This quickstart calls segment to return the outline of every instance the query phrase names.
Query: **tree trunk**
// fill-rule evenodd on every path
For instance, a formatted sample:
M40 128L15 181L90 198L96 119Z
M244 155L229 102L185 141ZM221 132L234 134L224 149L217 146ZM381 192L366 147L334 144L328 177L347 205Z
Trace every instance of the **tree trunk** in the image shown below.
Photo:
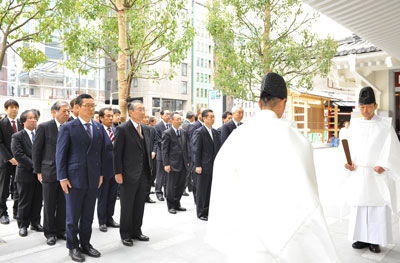
M6 52L7 40L7 36L5 35L3 35L2 43L0 43L0 70L2 70L3 65L5 57Z
M121 121L125 122L127 118L127 112L128 100L130 91L130 87L127 82L126 67L127 57L125 53L127 46L127 42L126 38L127 34L126 21L126 9L122 4L122 0L116 0L117 11L118 17L118 23L119 37L118 44L120 51L116 62L118 71L118 93L119 109L121 112Z
M264 31L262 37L262 52L263 58L262 56L264 66L265 68L264 72L265 74L272 71L270 67L271 65L270 50L270 41L269 43L270 37L270 33L271 13L271 7L270 3L267 3L265 8L264 27Z

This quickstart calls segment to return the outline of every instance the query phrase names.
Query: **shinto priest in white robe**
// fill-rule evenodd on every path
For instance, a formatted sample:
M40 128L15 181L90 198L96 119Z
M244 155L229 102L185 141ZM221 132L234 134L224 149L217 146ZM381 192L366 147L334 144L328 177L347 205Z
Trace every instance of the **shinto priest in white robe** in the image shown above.
M348 139L352 161L355 167L355 171L348 171L349 179L346 188L348 203L352 208L351 210L349 226L349 240L358 241L385 246L392 242L392 212L398 213L399 209L400 190L399 186L400 164L400 145L395 132L391 124L393 119L374 115L371 120L365 120L361 118L352 119L349 130ZM379 174L374 171L375 166L380 166L385 169L385 173Z
M276 114L269 110L262 110L250 121L234 130L219 152L214 163L213 184L211 192L209 219L207 227L206 241L220 251L227 255L227 262L268 262L311 263L338 262L335 250L329 234L319 199L311 145L302 134L287 121L278 119Z

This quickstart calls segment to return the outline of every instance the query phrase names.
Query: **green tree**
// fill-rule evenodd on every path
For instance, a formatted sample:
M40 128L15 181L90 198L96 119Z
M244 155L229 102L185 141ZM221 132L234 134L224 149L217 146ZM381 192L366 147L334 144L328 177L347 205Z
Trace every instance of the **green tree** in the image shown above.
M29 69L33 68L47 59L43 52L33 47L33 45L20 45L22 44L50 42L52 34L59 24L60 13L66 14L69 10L61 10L68 5L69 0L7 0L0 0L0 62L0 71L2 68L5 56L7 50L12 49L21 57L25 68Z
M118 89L119 107L122 117L125 121L131 85L134 78L150 78L157 79L163 77L173 77L173 71L165 76L150 67L162 61L168 61L173 68L180 64L186 56L194 35L194 30L190 25L190 18L185 7L186 0L106 0L102 1L94 0L76 0L72 8L77 16L67 19L64 25L63 44L68 55L67 66L72 69L78 69L81 73L85 73L92 66L87 59L102 58L108 58L115 63L118 69ZM76 17L80 17L78 23Z
M312 80L316 75L326 76L330 68L332 58L336 52L337 48L336 42L332 38L320 39L310 31L310 26L318 18L316 14L307 15L303 12L302 1L298 0L215 0L208 4L209 12L207 19L207 27L215 42L215 87L227 95L248 100L255 100L259 95L260 83L265 74L272 71L281 74L286 80L289 86L298 87L312 88Z

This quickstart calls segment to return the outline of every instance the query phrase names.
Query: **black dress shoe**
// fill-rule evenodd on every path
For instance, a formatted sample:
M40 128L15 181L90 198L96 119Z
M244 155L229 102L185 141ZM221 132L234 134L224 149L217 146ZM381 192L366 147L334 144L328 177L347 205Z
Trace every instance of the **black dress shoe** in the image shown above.
M187 211L187 209L183 207L179 207L179 208L174 209L177 211Z
M81 253L80 249L76 248L72 249L69 249L69 255L73 261L80 262L84 262L85 260L84 256Z
M206 216L200 216L199 219L204 221L208 221L208 217Z
M21 229L20 227L19 234L21 237L26 237L28 233L27 230L27 228L26 227L22 227Z
M380 253L381 251L380 247L379 245L371 244L369 246L369 250L374 253Z
M103 224L99 226L100 231L103 232L107 232L107 225L105 224Z
M149 203L155 203L157 202L153 200L149 197L145 199L147 200L144 202Z
M176 214L178 212L174 209L168 209L168 212L172 214Z
M165 200L163 196L161 195L157 195L157 199L160 201L164 201Z
M121 226L119 224L112 219L108 221L107 224L108 227L118 228Z
M189 195L186 191L181 195L185 196L189 196Z
M122 239L121 241L123 245L128 246L133 246L133 242L132 239Z
M66 239L66 234L64 233L62 234L58 234L57 237L59 239L66 240L67 238Z
M142 234L135 236L132 238L140 241L149 241L149 237Z
M353 242L352 247L355 249L363 249L369 247L370 245L369 243L361 242L362 241L358 241L354 243Z
M6 215L4 215L0 217L0 223L3 224L9 224L9 217Z
M88 244L89 245L82 245L81 248L82 253L83 253L91 257L93 257L97 258L101 256L101 254L98 250L94 249L92 245Z
M39 224L35 225L31 225L30 229L38 232L43 232L44 230L43 231L43 226Z
M52 236L52 237L47 238L47 242L46 243L50 246L52 246L56 244L56 237Z

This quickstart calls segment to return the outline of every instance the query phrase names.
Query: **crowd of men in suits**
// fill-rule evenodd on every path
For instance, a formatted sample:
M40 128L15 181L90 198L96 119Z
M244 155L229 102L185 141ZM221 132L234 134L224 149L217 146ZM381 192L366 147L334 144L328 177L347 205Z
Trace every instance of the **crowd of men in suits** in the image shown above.
M211 109L199 109L196 116L193 112L186 113L186 120L177 112L162 110L160 114L162 120L147 116L142 101L132 101L128 107L128 120L121 124L121 111L105 107L95 112L96 105L93 98L87 94L82 94L68 103L64 101L56 101L51 109L52 119L37 125L41 113L34 109L24 111L17 120L19 107L18 102L12 99L6 101L4 105L6 115L0 122L0 224L10 223L6 203L10 193L14 201L13 216L18 222L19 235L23 237L28 235L28 228L35 231L43 232L48 245L55 245L58 239L65 239L70 258L77 262L85 261L83 254L93 257L102 256L90 243L95 206L97 199L97 214L100 231L107 232L108 227L119 227L121 240L124 245L132 247L134 239L141 241L149 241L149 237L143 234L141 229L143 218L145 203L156 203L150 198L151 186L155 185L155 193L158 201L166 201L168 212L172 214L186 210L180 202L183 195L188 195L185 189L193 193L198 218L207 222L212 181L213 163L220 148L234 129L240 125L243 117L243 109L235 106L231 112L225 112L222 117L224 123L218 131L212 128L216 117ZM113 220L114 208L119 195L121 211L119 224ZM43 207L43 227L41 223L41 215L42 203Z

